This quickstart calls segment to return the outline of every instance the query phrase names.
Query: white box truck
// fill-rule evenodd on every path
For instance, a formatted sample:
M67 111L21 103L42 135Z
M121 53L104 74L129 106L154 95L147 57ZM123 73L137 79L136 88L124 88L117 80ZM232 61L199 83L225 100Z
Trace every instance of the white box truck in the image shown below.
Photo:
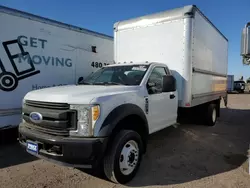
M32 91L26 94L23 101L23 121L19 127L19 136L20 144L25 147L28 152L37 157L76 167L87 168L101 167L109 179L114 182L123 184L131 180L135 175L140 165L142 157L146 150L149 135L177 123L180 109L196 109L194 116L203 116L207 126L214 126L219 115L221 98L227 98L227 54L228 42L224 35L203 15L195 5L183 7L116 23L114 27L114 50L115 64L103 67L85 79L77 85L63 86Z
M12 127L17 127L21 120L21 110L22 100L25 94L30 91L53 86L74 84L78 81L79 77L85 77L99 68L107 64L113 63L113 37L88 30L41 17L17 10L6 7L0 6L0 87L0 129L6 129Z

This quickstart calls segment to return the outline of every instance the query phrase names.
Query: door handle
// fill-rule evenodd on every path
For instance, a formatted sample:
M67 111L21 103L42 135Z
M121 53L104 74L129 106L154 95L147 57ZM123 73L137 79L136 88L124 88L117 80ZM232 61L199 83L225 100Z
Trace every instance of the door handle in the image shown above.
M174 94L170 94L170 99L174 99L175 97L175 95Z

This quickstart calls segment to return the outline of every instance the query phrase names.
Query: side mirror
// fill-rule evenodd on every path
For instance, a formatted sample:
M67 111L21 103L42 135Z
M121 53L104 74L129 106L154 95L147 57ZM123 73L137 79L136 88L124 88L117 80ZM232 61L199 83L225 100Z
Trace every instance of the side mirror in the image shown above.
M78 84L84 80L84 78L83 77L79 77L78 80Z
M249 24L248 22L242 32L241 41L241 56L250 56L250 21Z
M171 75L167 75L163 76L163 87L162 92L169 92L176 91L176 79Z

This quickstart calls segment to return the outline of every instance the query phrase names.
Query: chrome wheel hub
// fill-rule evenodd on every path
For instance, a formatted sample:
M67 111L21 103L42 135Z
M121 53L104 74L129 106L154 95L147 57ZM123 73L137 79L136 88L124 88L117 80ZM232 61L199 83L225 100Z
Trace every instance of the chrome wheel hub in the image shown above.
M136 167L138 163L139 154L139 150L138 145L135 141L131 140L130 139L124 146L121 152L119 161L120 169L123 175L128 175L133 172L133 171Z

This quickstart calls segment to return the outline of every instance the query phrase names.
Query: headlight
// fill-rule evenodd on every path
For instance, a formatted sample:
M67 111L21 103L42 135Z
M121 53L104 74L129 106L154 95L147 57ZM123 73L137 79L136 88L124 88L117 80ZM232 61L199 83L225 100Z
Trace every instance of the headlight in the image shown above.
M99 105L95 105L91 106L87 105L71 105L70 108L76 110L77 110L77 130L75 131L70 131L71 135L80 136L93 136L93 132L95 124L98 119L100 115L100 109Z

